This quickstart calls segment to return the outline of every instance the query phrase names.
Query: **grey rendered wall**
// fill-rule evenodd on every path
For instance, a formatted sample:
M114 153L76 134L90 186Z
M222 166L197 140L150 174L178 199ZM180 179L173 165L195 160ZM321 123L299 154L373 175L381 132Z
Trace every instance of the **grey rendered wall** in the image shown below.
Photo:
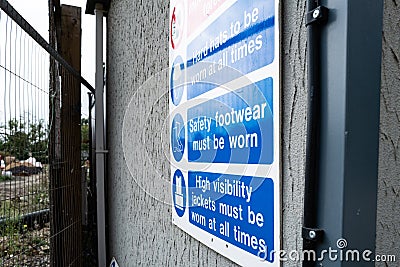
M381 106L380 127L380 137L378 195L377 226L377 245L376 249L378 254L388 255L396 255L397 262L393 263L377 263L376 266L399 266L400 258L400 42L400 0L385 0L384 13L382 47L383 45L382 58Z
M167 118L168 112L168 95L161 96L160 90L166 93L168 89L167 74L163 72L156 79L159 87L147 86L146 80L168 67L168 22L169 6L166 0L141 1L120 0L112 1L108 16L107 27L108 34L107 43L108 86L107 99L107 139L109 151L108 160L108 196L109 248L110 256L115 256L121 266L235 266L235 264L204 246L172 225L170 205L163 202L168 202L170 195L170 188L166 182L170 179L169 164L160 143L163 135L161 127ZM301 249L300 231L301 223L302 192L303 184L302 179L305 145L305 105L306 99L305 80L305 61L306 37L302 18L305 10L305 1L283 1L284 30L282 38L283 68L283 147L282 151L283 155L283 248L288 249ZM134 99L124 124L124 115L132 96ZM128 139L133 141L128 144L122 142L124 128Z
M115 256L120 266L237 266L228 260L209 249L172 225L170 205L169 169L167 139L168 132L164 127L168 115L167 72L163 71L168 67L168 27L169 1L161 0L120 0L111 2L107 24L107 79L107 139L109 152L108 159L108 239L110 257ZM306 32L304 24L305 1L282 0L282 117L283 215L283 250L300 250L302 246L300 231L301 227L306 120ZM399 189L400 166L399 161L400 121L399 26L400 4L393 0L387 0L385 7L382 82L379 194L377 229L377 252L398 253L400 241ZM294 263L287 263L283 266L294 266Z

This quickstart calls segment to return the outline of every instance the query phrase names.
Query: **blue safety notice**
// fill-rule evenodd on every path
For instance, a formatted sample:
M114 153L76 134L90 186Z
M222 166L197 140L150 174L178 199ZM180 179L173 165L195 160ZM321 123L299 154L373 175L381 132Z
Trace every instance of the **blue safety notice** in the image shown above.
M266 178L212 173L200 172L189 172L188 182L189 186L189 222L209 233L218 237L255 255L268 261L272 261L273 254L267 253L274 250L274 199L273 180Z
M253 1L238 1L219 17L203 32L188 45L187 50L187 89L188 99L198 96L218 86L274 62L274 32L275 18L274 14L275 10L273 1L258 0ZM237 20L232 21L232 17L237 18Z
M281 248L281 159L280 96L280 35L279 0L170 0L169 91L169 112L170 118L168 126L170 143L169 151L171 162L171 202L172 223L202 243L241 266L256 267L278 267L282 264L274 252Z
M188 158L190 162L227 163L260 164L269 164L273 162L273 91L273 82L271 77L258 82L244 87L188 109L188 119L187 123L188 139Z

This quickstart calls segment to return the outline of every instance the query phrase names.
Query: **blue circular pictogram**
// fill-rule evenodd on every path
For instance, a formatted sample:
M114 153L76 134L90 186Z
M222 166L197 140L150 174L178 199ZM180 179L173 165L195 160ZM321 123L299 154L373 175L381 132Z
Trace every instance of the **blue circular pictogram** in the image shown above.
M179 217L181 217L184 215L186 207L186 186L183 174L182 173L178 168L173 175L172 184L172 191L174 207L176 212Z
M183 119L181 115L177 114L174 118L172 122L171 131L171 147L173 156L176 161L180 161L182 158L184 153L185 145L185 127Z
M178 55L174 62L171 70L170 81L170 88L171 98L174 105L176 106L181 102L183 94L185 77L184 67L184 63L182 57Z

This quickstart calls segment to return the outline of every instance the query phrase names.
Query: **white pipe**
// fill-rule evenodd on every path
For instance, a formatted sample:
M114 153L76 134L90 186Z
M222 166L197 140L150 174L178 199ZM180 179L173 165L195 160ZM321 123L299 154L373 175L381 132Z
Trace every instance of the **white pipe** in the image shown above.
M98 266L102 267L106 266L106 246L105 223L105 166L105 153L107 153L104 143L104 101L103 64L103 4L96 4L95 8L96 24L96 57L95 90L95 125L96 147L96 159L97 203L97 222L98 244Z

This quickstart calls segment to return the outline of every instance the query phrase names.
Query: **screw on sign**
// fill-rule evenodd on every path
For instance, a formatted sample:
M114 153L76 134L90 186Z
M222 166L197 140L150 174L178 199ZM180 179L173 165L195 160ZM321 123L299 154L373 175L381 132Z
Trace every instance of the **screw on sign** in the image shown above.
M319 14L320 16L320 11L321 10L317 9L313 12L313 17L314 19L318 18Z

